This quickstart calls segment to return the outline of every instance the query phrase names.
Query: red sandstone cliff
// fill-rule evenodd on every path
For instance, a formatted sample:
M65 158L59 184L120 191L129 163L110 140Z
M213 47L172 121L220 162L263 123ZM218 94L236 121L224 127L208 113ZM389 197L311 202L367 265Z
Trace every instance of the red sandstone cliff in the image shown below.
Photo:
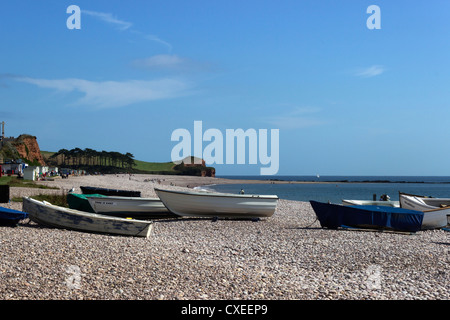
M12 143L16 149L22 159L25 159L31 162L37 162L41 165L45 166L46 164L40 150L36 137L34 136L24 134L21 135Z

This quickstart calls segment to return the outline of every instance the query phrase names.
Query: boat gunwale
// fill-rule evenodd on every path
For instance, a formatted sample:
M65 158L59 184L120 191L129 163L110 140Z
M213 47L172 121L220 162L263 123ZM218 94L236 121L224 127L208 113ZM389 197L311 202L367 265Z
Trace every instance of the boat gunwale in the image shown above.
M399 190L399 195L413 196L416 197L431 199L439 199L434 197L428 196L419 195L415 194L412 194L401 192Z
M194 196L206 196L210 197L212 196L216 197L237 198L261 199L275 200L279 200L279 197L276 195L264 195L242 194L234 194L222 193L210 192L212 193L206 192L196 192L186 191L170 190L164 189L154 188L155 191L180 194Z
M400 205L399 201L393 200L360 200L346 199L342 199L342 204L349 205L368 205L381 206L396 207L395 204L396 204ZM367 202L367 204L364 204L364 202ZM362 203L357 203L357 202L361 202ZM388 205L383 205L386 204Z
M147 198L137 197L133 197L113 196L102 196L104 197L96 196L91 196L87 195L87 200L92 199L96 200L100 200L102 199L106 201L109 200L116 200L121 201L119 200L136 201L148 201L155 202L160 201L162 200L157 197L151 197Z

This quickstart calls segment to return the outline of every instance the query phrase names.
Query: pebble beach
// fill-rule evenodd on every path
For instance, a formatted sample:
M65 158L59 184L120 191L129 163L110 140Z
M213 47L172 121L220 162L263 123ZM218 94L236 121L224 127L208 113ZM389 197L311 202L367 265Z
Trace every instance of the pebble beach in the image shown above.
M44 227L28 220L21 221L18 227L0 227L0 300L272 300L448 300L450 296L450 233L443 230L431 230L408 234L369 231L330 230L321 228L309 203L280 199L274 216L257 221L245 220L188 218L154 219L152 234L149 238L130 237L96 234ZM124 175L82 176L38 182L57 189L10 188L11 198L46 193L62 193L74 188L76 193L81 193L79 187L83 185L141 191L142 197L157 197L153 188L183 189L214 183L230 183L220 178L141 175ZM21 202L12 202L3 206L21 210Z

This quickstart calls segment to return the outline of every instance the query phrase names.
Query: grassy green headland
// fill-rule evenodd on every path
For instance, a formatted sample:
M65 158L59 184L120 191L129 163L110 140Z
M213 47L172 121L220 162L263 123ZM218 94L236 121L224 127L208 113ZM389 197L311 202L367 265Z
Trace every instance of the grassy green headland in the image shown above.
M134 173L175 174L176 174L176 170L174 170L175 163L171 162L148 162L139 160L135 160L131 169L127 168L126 169L112 166L110 165L70 165L62 165L65 167L85 170L90 172L113 173L127 171ZM40 151L47 163L51 163L54 165L61 165L57 163L52 163L51 158L55 153L50 151Z
M211 167L198 167L186 166L182 164L177 165L172 162L150 162L132 159L132 155L130 154L132 162L132 166L122 167L115 165L113 161L100 160L95 162L86 159L82 156L78 158L76 156L72 156L72 158L66 159L64 164L58 163L57 155L55 152L45 151L41 151L41 153L47 163L57 166L74 169L84 170L90 173L134 173L151 174L174 175L182 175L201 176L202 171L206 171L207 175L211 175L211 172L215 172L215 169Z

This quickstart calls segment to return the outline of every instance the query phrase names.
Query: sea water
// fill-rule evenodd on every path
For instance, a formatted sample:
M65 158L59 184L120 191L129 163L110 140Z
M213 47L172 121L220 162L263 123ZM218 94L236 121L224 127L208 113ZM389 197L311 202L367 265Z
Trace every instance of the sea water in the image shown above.
M444 176L340 176L276 176L268 178L265 176L220 176L220 178L247 180L263 180L265 183L252 183L220 184L200 187L212 191L230 193L238 193L243 189L246 194L277 195L282 199L302 201L308 201L313 200L323 202L341 203L343 199L356 200L373 200L374 196L378 201L382 194L388 194L391 200L399 200L399 192L429 196L450 198L450 177ZM328 182L326 183L294 183L299 181L302 182ZM284 181L284 183L276 183L276 181Z

